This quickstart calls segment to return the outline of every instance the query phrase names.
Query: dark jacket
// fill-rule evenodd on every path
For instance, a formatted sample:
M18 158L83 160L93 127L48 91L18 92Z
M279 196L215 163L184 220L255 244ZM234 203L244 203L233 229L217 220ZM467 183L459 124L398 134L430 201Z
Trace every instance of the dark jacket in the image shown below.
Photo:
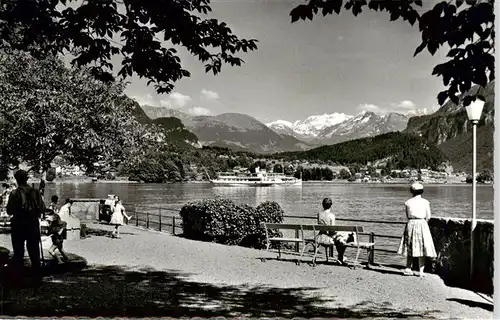
M39 221L38 220L42 215L45 211L45 205L40 193L38 190L26 184L27 185L21 185L10 194L6 209L8 215L12 216L12 223L35 223L38 225ZM26 201L30 201L33 207L33 211L28 213L24 212L22 205L23 205L23 201L22 192L26 197Z

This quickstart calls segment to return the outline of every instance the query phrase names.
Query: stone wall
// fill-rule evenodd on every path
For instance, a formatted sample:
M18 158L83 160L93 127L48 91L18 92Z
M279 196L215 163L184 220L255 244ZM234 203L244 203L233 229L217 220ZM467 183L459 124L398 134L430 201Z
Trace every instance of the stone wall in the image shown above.
M470 282L470 245L471 221L467 219L443 218L436 217L429 220L429 226L431 231L438 256L437 259L428 265L432 272L439 274L447 285L470 289L489 294L493 293L493 259L494 251L493 242L494 236L493 231L494 225L492 220L478 220L475 231L474 244L474 273Z
M95 202L81 202L75 201L72 206L71 210L72 214L82 221L88 222L97 220L97 215L99 211L99 203L97 199Z

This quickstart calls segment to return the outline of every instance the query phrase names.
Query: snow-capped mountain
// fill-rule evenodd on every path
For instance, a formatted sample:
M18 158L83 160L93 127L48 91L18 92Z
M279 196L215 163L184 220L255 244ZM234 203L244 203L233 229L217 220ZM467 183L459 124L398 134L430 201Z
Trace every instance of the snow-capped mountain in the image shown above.
M294 130L292 129L293 123L290 122L285 120L279 120L266 124L267 127L276 132L279 134L286 134L294 136L295 134Z
M309 135L316 136L325 128L341 123L353 117L342 113L334 113L332 114L327 114L311 116L302 121L297 121L293 123L292 129L297 133L303 135Z
M407 114L393 113L389 113L382 115L367 111L364 111L354 116L341 113L328 114L311 116L301 121L290 122L283 120L279 120L265 124L272 130L280 134L285 134L293 136L300 140L315 144L326 145L333 144L353 139L377 135L397 131L405 130L409 118L412 116L426 114L429 112L425 109L408 112Z
M378 135L390 132L401 131L405 129L409 118L408 115L397 113L388 113L383 115L379 115L372 112L364 111L357 115L341 123L325 128L318 134L316 143L325 144L333 144L349 140L372 136Z
M332 114L315 115L309 117L304 120L298 120L292 123L284 120L279 120L265 124L272 130L280 134L288 134L294 136L299 139L306 141L314 140L323 129L343 122L353 117L342 113L334 113Z

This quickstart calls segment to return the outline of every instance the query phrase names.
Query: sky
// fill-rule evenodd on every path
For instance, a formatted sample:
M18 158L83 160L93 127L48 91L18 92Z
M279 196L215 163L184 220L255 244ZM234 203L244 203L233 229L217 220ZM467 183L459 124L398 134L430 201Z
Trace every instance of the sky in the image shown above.
M390 22L389 14L364 10L357 18L350 11L324 17L318 14L313 21L299 21L291 24L289 13L296 5L306 2L290 0L261 1L253 0L229 0L225 1L212 1L213 12L211 16L226 22L237 36L259 40L257 51L239 54L245 62L240 68L224 65L220 74L205 73L203 64L184 52L180 54L183 67L191 72L191 77L179 80L171 94L156 94L153 86L147 86L146 81L133 77L126 93L140 103L176 109L193 114L208 114L213 115L229 112L248 114L265 123L280 119L290 121L303 120L309 116L337 112L353 115L365 110L383 113L394 111L401 112L418 109L436 110L437 106L437 94L444 89L441 79L431 75L434 66L444 61L446 53L443 49L434 56L425 51L414 58L413 54L421 39L418 28L403 21Z

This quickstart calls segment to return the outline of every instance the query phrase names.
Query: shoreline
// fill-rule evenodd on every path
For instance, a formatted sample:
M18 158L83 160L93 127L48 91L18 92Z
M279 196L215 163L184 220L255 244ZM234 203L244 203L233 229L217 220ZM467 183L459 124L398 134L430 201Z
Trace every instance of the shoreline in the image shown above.
M57 178L52 181L44 181L48 184L83 183L110 184L210 184L210 181L201 180L203 181L196 180L190 181L155 183L149 183L138 181L126 180L124 176L117 180L100 180L94 181L95 178L86 176L80 176L78 177L69 177ZM393 178L393 179L381 181L362 181L358 180L354 181L350 181L341 179L327 180L313 180L303 181L303 184L333 184L344 185L348 184L371 185L406 185L412 183L413 180L409 178ZM427 180L425 179L421 182L426 185L468 185L470 184L461 179L431 179ZM36 184L40 183L40 179L32 178L28 182L28 184ZM493 186L493 183L479 183L478 181L477 186L486 185ZM11 183L16 182L11 180Z
M96 183L94 184L102 183L113 183L132 184L136 184L141 183L137 181L123 180L101 180L93 181L93 178L89 177L82 178L78 177L74 178L67 178L55 179L52 181L45 181L46 184L51 184L72 183ZM27 184L36 183L34 184L40 183L41 179L30 179Z
M122 180L99 180L94 182L91 178L79 178L75 179L57 179L53 181L46 181L46 184L82 183L109 184L210 184L210 181L187 181L179 182L157 183L148 183L136 181ZM303 184L307 185L320 184L328 184L347 185L351 184L360 185L406 185L412 183L404 178L400 180L394 180L381 182L379 181L372 181L366 182L358 181L336 180L315 180L303 181ZM426 185L448 185L452 186L455 185L460 186L465 185L469 185L469 183L458 181L448 181L444 180L440 181L425 181L421 182ZM40 183L40 179L29 179L28 184L34 183L36 184ZM493 183L477 183L478 186L493 186Z

